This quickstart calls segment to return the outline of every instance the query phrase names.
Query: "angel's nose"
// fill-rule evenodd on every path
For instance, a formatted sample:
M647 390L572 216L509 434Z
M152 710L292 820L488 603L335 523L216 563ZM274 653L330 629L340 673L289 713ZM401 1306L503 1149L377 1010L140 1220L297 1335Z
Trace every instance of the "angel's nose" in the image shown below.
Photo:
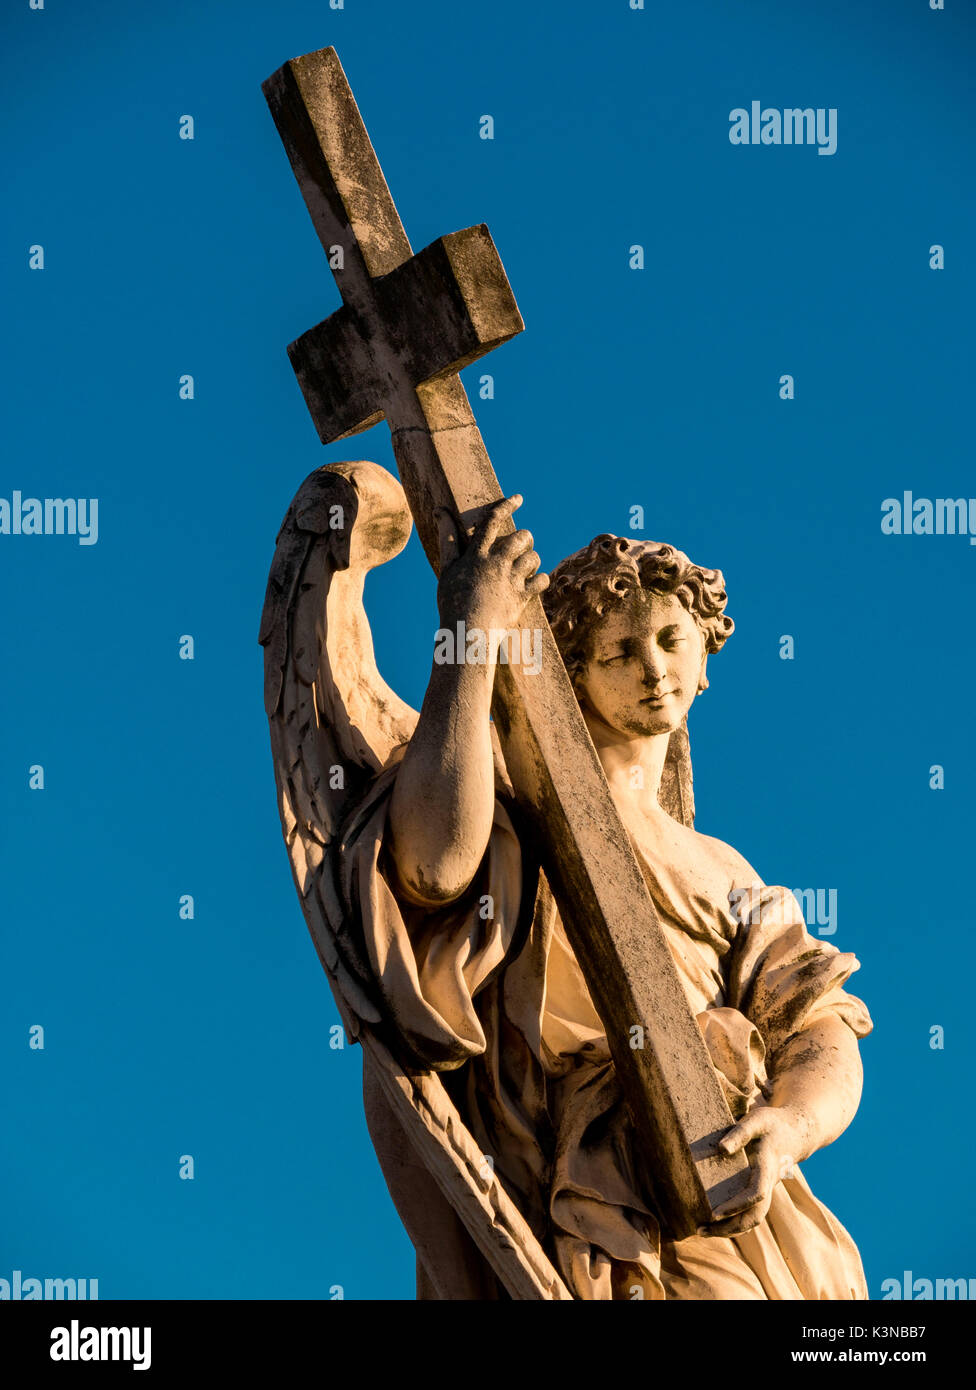
M648 642L642 649L641 656L644 682L652 689L662 682L666 673L662 654L656 646Z

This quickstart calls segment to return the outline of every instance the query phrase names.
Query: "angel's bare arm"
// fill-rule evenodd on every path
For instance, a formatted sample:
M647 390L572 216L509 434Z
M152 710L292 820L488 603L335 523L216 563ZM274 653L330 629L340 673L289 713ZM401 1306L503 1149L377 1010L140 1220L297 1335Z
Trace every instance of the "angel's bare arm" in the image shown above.
M522 502L518 495L493 504L474 530L464 553L459 555L453 520L444 514L440 517L441 571L437 599L442 627L453 631L462 620L468 632L478 628L487 635L487 661L470 665L459 650L455 663L434 664L417 726L399 768L390 808L390 848L402 889L419 904L439 905L458 897L472 881L487 847L494 813L494 774L489 719L498 643L488 636L517 626L528 599L547 588L548 578L536 573L540 562L530 532L521 530L499 537L499 528Z

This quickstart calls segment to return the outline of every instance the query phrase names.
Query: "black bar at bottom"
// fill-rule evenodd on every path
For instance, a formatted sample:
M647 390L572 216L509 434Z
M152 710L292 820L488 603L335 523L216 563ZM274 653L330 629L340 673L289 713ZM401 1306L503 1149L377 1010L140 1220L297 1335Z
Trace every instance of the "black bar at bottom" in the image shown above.
M47 1371L65 1384L84 1372L154 1375L161 1383L176 1383L193 1372L245 1372L252 1378L263 1370L350 1379L351 1374L373 1384L380 1373L394 1381L437 1382L449 1363L463 1380L466 1365L483 1377L521 1378L543 1373L549 1379L563 1356L574 1378L573 1361L585 1344L587 1364L611 1374L628 1367L695 1380L734 1371L788 1373L796 1366L875 1365L924 1369L969 1363L970 1319L967 1302L751 1303L654 1303L597 1311L592 1304L573 1313L562 1303L547 1313L518 1312L515 1306L357 1301L307 1302L243 1301L104 1301L21 1302L0 1311L0 1357L21 1377ZM609 1318L607 1323L590 1323L593 1316Z

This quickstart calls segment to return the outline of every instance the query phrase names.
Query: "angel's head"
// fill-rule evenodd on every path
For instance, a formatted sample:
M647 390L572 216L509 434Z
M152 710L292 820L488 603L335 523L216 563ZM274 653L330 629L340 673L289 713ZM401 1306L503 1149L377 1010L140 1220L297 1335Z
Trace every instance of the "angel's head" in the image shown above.
M678 728L697 694L707 688L706 656L719 650L735 626L724 611L727 600L722 572L699 567L671 545L603 534L554 568L542 601L583 712L626 735L651 736Z

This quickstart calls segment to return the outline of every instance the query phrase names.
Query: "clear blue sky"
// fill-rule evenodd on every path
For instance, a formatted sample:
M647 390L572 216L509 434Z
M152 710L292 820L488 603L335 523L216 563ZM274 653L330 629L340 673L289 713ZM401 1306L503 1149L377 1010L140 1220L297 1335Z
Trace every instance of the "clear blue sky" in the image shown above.
M838 891L837 943L864 963L853 983L877 1024L864 1046L865 1098L851 1130L806 1166L813 1189L856 1236L874 1297L888 1276L968 1277L973 1271L970 947L972 928L972 607L976 552L963 537L881 535L881 501L890 496L967 497L974 493L970 383L974 308L973 12L960 0L932 13L924 0L821 0L814 6L711 0L478 4L350 0L336 13L323 1L112 0L9 1L0 20L4 88L3 377L7 389L0 494L99 498L99 540L0 535L6 651L0 774L2 833L0 1274L98 1277L103 1297L329 1297L412 1297L414 1257L387 1195L361 1115L359 1051L328 1048L336 1012L299 912L279 834L256 635L276 527L301 479L321 462L365 456L393 467L386 427L322 450L290 370L284 345L338 306L337 294L259 88L287 57L336 45L415 249L470 223L489 224L526 321L526 333L490 358L496 398L474 406L503 487L520 491L546 568L602 531L625 532L633 504L646 508L645 537L669 540L725 573L737 631L716 660L692 727L700 828L734 844L769 882ZM368 595L386 678L414 705L422 698L436 619L432 578L416 538ZM838 109L838 151L729 144L729 111L761 104ZM178 1180L179 1155L195 1156L195 1181ZM195 637L195 661L177 660L180 635ZM44 245L44 271L28 270L28 247ZM929 269L931 244L945 245L946 270ZM182 373L195 377L195 400L177 398ZM478 139L481 115L494 115L495 141ZM645 270L629 269L628 248L644 245ZM195 140L177 138L182 114L194 116ZM27 788L33 764L45 767L44 791ZM33 1024L45 1027L44 1051L27 1048ZM929 789L931 765L944 765L945 790ZM794 401L778 398L783 373L796 380ZM795 660L779 659L781 635L794 636ZM196 899L192 922L177 915L185 893Z

